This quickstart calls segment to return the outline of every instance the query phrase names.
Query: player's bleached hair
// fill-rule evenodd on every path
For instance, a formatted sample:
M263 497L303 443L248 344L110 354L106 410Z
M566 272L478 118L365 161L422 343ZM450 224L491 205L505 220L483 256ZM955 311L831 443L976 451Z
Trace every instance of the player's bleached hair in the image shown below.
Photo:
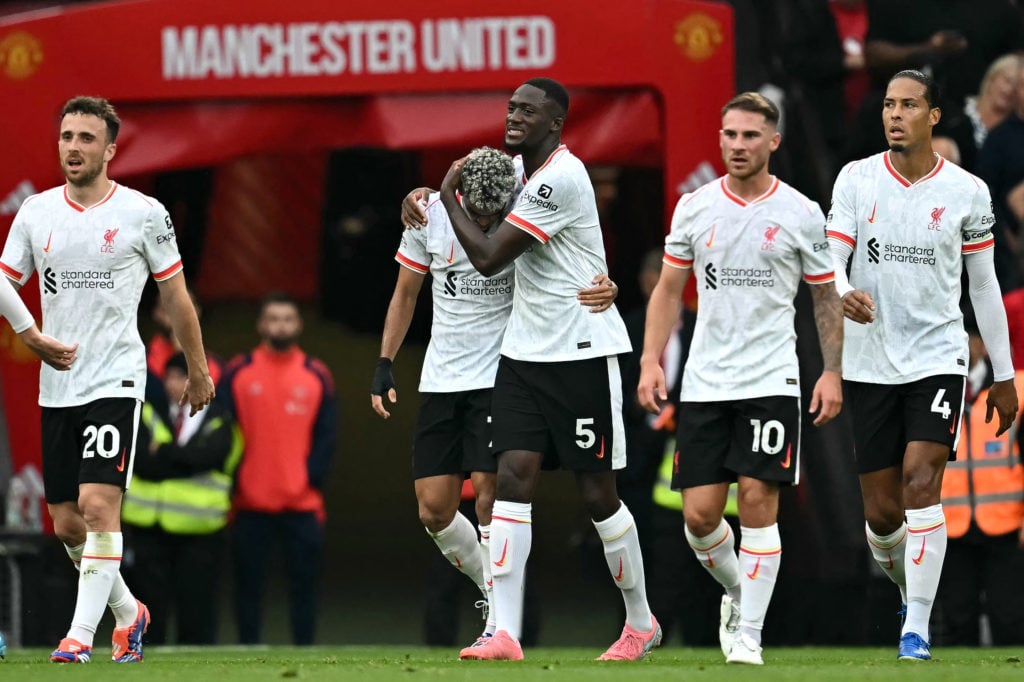
M735 96L723 106L722 113L723 118L727 112L734 109L763 115L767 123L773 126L777 126L780 119L780 113L778 107L768 98L757 92L745 92Z
M69 100L63 107L60 114L60 119L69 114L77 114L94 115L100 118L105 122L108 132L107 144L115 142L119 132L121 122L112 104L104 98L85 96L78 96Z
M937 85L932 77L918 70L910 69L906 69L895 74L889 79L889 84L898 79L904 78L916 81L925 87L925 91L923 96L930 109L939 107L939 98L940 94Z
M501 151L485 146L473 150L463 166L461 180L461 190L464 197L476 210L485 215L497 213L504 209L513 195L516 185L515 169L511 157Z

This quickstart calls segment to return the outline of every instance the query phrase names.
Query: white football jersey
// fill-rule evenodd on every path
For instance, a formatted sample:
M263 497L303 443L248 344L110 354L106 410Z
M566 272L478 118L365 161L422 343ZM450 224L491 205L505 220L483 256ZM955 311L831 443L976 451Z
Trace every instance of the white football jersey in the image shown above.
M775 177L764 195L748 202L728 190L724 176L680 198L674 211L670 232L666 239L664 264L678 268L694 268L699 302L694 334L681 388L681 400L701 402L743 399L767 396L800 396L796 345L794 300L801 277L811 284L822 284L835 279L824 228L825 218L818 205Z
M58 372L45 364L41 365L39 404L45 407L77 406L102 398L128 397L143 400L146 376L145 348L137 328L137 314L141 293L150 273L158 282L176 275L182 267L170 215L158 201L114 182L105 198L88 209L72 201L63 185L28 198L16 215L0 260L0 268L11 280L23 285L34 271L38 271L45 333L67 343L79 343L78 359L69 372Z
M844 341L843 374L849 380L885 384L907 383L938 374L967 375L968 349L960 307L963 255L994 247L991 229L994 220L988 187L980 179L938 156L934 171L912 184L897 173L886 152L847 164L836 179L827 230L829 238L853 247L850 268L850 285L871 294L875 304L875 321L865 326L846 319Z
M515 360L539 362L561 362L620 354L632 350L625 327L616 307L595 315L577 300L578 290L590 287L595 276L608 270L592 184L582 162L562 144L527 181L507 221L533 236L538 242L516 259L514 302L500 353Z
M400 264L418 273L432 275L433 318L430 338L421 373L419 391L443 393L493 388L499 357L501 342L512 305L515 267L511 264L492 277L484 277L474 269L457 238L445 208L436 193L427 198L427 226L418 230L406 229L395 257Z

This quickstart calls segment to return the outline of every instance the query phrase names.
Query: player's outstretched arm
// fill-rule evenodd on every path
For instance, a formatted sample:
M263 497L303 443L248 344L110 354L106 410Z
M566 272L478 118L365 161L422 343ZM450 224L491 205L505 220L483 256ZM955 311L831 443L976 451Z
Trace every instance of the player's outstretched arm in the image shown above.
M404 339L414 314L416 302L425 276L404 266L400 268L394 292L390 302L383 331L380 356L376 364L371 386L371 405L375 412L384 419L388 419L391 415L384 405L383 399L385 395L392 404L397 403L397 392L391 369L393 361Z
M188 373L185 389L179 401L179 405L190 405L190 416L207 407L215 395L215 389L208 367L197 314L187 290L183 273L179 272L168 279L158 282L158 287L161 300L170 320L175 337L181 345L186 358Z
M401 221L405 228L420 229L427 226L427 218L424 210L424 206L428 196L436 190L424 187L413 189L403 200L401 206Z
M637 398L639 405L649 412L657 414L661 411L661 406L668 400L666 379L660 363L660 359L676 321L680 316L682 305L682 293L692 269L681 269L665 264L662 268L658 283L652 293L648 304L645 325L644 344L640 362L640 377L637 389Z
M809 407L809 412L817 415L813 423L819 427L829 422L840 412L842 405L842 386L843 302L840 301L833 281L820 284L811 285L811 290L816 324L823 361L824 369L813 390ZM858 292L852 291L848 296Z
M592 279L593 287L579 290L577 296L579 302L582 306L589 307L591 313L599 313L609 309L617 297L618 287L607 274L601 273Z

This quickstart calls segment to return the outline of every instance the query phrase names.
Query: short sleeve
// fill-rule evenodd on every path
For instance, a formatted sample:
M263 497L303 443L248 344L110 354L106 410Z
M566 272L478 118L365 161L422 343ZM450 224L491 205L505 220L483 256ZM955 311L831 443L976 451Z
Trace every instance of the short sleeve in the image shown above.
M514 208L506 220L521 229L527 232L542 243L546 243L564 228L576 224L581 216L581 204L580 191L570 174L557 172L557 168L551 172L538 174L527 183Z
M831 208L826 220L826 232L827 238L844 243L851 249L855 248L857 239L856 202L856 191L854 177L851 171L852 163L841 171L834 185Z
M665 240L665 249L663 260L665 264L678 269L688 269L692 267L694 256L692 237L686 228L691 224L693 213L690 203L694 195L688 194L680 198L674 210L671 223L670 231Z
M995 221L991 197L987 186L982 180L977 180L979 184L977 191L973 194L970 211L962 227L962 254L976 253L994 247L994 236L992 232L992 227Z
M175 231L170 217L163 205L156 201L148 213L143 231L143 247L146 260L155 281L163 281L169 279L182 270L181 258L178 250Z
M20 286L26 282L34 271L34 265L27 221L23 211L19 211L12 225L0 259L0 268L6 276Z
M829 242L824 228L825 222L825 217L816 203L810 203L808 207L809 213L801 223L798 233L799 246L803 268L803 278L810 284L821 284L834 280L834 267L831 256Z
M408 228L403 231L399 246L395 255L395 260L401 265L420 274L425 274L429 272L431 260L427 245L427 238L428 230L437 229L439 221L448 220L448 216L439 199L439 194L433 194L428 197L427 205L424 210L427 217L427 225L419 229Z

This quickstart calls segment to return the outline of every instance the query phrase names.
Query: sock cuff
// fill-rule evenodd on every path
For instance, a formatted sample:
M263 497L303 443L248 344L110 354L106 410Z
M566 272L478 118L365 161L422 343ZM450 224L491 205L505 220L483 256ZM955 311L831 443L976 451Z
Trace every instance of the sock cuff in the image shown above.
M764 554L776 553L781 551L781 540L777 523L761 528L750 528L741 526L741 540L740 549L749 553Z
M866 521L865 524L865 534L870 544L880 549L887 550L892 549L904 541L908 528L905 522L893 533L883 536L875 534Z
M85 544L84 542L76 546L70 546L65 543L64 545L66 552L71 560L76 564L80 562L85 548Z
M926 535L936 531L946 524L941 503L920 509L906 510L907 526L907 532L916 535Z
M121 532L87 532L86 541L83 547L82 559L117 560L121 559L123 548L123 536Z
M472 530L472 524L462 513L457 511L451 523L440 531L434 532L430 531L427 527L426 531L432 538L439 539L446 537L458 531L460 526L468 525Z
M625 535L629 530L635 526L635 522L633 517L626 505L623 502L620 507L613 515L602 521L592 521L593 524L603 542L611 542Z
M684 524L684 531L688 544L695 550L706 552L711 550L718 546L727 540L732 532L729 524L722 518L719 525L713 532L701 538L693 534Z
M499 500L495 500L492 511L492 523L497 520L515 523L532 523L532 503L518 503Z
M481 524L477 526L477 527L481 541L489 540L491 531L491 528L490 524L485 525Z

